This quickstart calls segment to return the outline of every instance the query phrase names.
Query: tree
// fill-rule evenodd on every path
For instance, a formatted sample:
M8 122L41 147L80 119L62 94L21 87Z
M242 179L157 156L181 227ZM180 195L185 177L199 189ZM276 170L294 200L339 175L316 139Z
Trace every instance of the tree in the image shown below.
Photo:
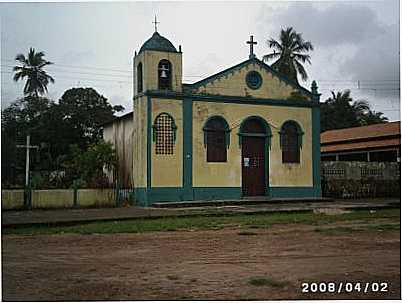
M302 64L307 62L311 65L310 56L306 53L313 50L313 45L308 41L304 41L301 33L297 33L291 26L285 29L281 29L279 41L272 38L267 41L268 46L274 50L274 52L263 56L263 61L268 61L272 59L278 59L270 66L281 74L298 83L298 75L300 75L303 80L307 80L308 76Z
M71 145L69 156L63 164L66 170L66 178L70 181L67 183L72 183L77 180L81 180L81 186L91 187L89 188L106 187L109 182L106 175L105 170L112 171L116 168L117 162L117 157L114 149L111 143L105 143L102 139L96 144L89 146L87 150L83 151L76 145Z
M27 96L16 101L2 111L2 173L2 180L13 184L17 183L18 175L24 173L25 154L23 149L17 149L16 145L25 143L26 134L31 134L31 144L41 146L39 151L32 151L31 169L36 171L41 170L44 174L62 170L62 164L69 156L71 144L77 144L80 150L85 150L92 144L99 142L102 137L101 128L102 124L115 118L114 113L124 109L120 105L112 106L105 97L101 96L92 88L76 88L66 91L58 104L53 101L43 97Z
M58 105L53 113L57 117L60 122L64 124L64 129L68 130L67 132L62 134L70 144L76 143L79 147L84 149L90 145L99 142L102 138L102 124L106 123L115 118L114 113L122 111L125 109L120 105L112 106L104 96L98 94L97 91L92 88L73 88L66 91L61 98Z
M353 101L349 89L344 91L340 91L336 93L332 91L332 97L328 98L324 103L321 103L321 131L324 131L333 129L337 129L360 126L370 124L383 122L389 120L385 117L381 117L382 113L378 113L380 119L375 119L371 110L368 102L364 100Z
M7 180L14 183L19 169L23 171L25 163L25 150L16 148L16 144L25 144L26 137L29 133L31 136L31 144L38 145L42 147L42 143L47 142L53 142L57 141L57 137L52 138L52 131L57 123L53 118L50 112L55 105L53 101L43 97L38 97L28 96L15 101L2 111L2 121L1 125L2 137L2 173L3 181ZM31 168L35 169L49 169L53 163L50 151L49 149L38 152L37 150L31 151L32 155ZM40 153L41 158L38 158Z
M47 65L53 64L52 62L46 61L43 57L45 56L44 52L35 52L35 48L30 48L27 58L23 54L19 54L14 58L20 65L15 66L13 69L15 73L13 78L16 82L20 80L27 78L23 91L24 95L37 97L46 93L49 82L54 83L54 79L42 69Z
M382 123L388 122L388 118L384 116L382 112L377 112L370 110L361 118L361 121L360 121L362 125L366 125Z

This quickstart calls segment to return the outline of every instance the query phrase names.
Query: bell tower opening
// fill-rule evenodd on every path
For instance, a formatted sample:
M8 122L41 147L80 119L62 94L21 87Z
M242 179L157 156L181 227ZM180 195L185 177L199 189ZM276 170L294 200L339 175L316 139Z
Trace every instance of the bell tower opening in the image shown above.
M168 60L164 59L159 62L158 67L158 89L163 90L171 90L172 88L172 66L171 64Z
M137 93L141 93L143 90L143 74L142 63L140 62L137 67Z

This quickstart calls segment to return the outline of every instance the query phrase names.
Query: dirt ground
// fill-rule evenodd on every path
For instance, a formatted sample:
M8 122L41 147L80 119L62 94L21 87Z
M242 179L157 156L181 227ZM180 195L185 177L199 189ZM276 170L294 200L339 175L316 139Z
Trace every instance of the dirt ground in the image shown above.
M127 300L163 300L204 299L231 300L326 299L400 299L400 233L396 231L378 231L345 233L330 235L315 231L312 226L290 224L292 225L276 225L268 229L247 229L227 228L220 230L162 232L135 234L20 236L2 235L3 260L3 300L12 301ZM306 294L301 292L301 282L388 282L388 291L383 293L347 293L343 291L339 294L322 293ZM272 282L261 286L249 283L255 278L263 278Z

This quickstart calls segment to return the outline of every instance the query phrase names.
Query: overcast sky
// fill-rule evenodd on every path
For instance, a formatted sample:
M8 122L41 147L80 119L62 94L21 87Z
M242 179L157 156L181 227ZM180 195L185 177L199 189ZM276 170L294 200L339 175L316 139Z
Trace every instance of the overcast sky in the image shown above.
M246 43L252 33L259 44L254 48L258 58L271 51L265 41L271 37L277 38L281 28L292 26L314 45L311 66L306 66L309 79L301 84L309 89L312 80L317 80L322 102L329 97L331 90L351 89L353 99L366 99L375 111L382 111L391 121L400 119L399 48L399 1L395 0L378 1L272 2L130 2L113 3L109 2L89 3L0 3L1 31L1 103L3 108L22 95L23 83L13 83L11 71L16 53L27 53L30 47L46 52L46 60L54 62L47 70L56 80L55 85L49 84L49 97L57 101L64 91L72 87L92 87L109 99L111 103L125 105L126 111L131 110L132 88L132 56L153 33L155 27L152 23L155 13L159 22L158 32L170 40L175 46L182 45L184 83L190 83L246 60L250 51Z

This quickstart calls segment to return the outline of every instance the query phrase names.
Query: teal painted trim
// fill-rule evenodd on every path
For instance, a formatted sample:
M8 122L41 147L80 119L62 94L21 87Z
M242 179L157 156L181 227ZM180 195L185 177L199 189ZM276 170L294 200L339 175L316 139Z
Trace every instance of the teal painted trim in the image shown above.
M152 157L152 105L152 100L150 96L148 96L147 99L147 188L148 190L151 186L152 172L152 165L151 161Z
M181 100L184 98L189 98L195 101L213 102L220 103L246 104L255 105L269 105L289 107L301 107L306 108L319 107L320 103L316 101L301 101L280 99L258 98L253 97L237 96L215 95L196 94L186 93L181 93L169 91L149 90L145 93L148 96L163 98L168 99L176 99Z
M312 166L313 172L313 185L316 192L316 196L321 197L322 194L321 189L321 175L320 160L321 156L320 147L320 108L312 108L312 160L313 168Z
M266 122L266 120L259 116L249 116L242 121L240 125L238 134L239 138L239 147L241 147L242 141L242 136L267 137L265 138L267 139L266 143L268 143L268 148L270 148L271 144L272 132L268 122ZM265 129L265 134L253 133L248 133L244 131L244 126L246 122L251 119L256 119L262 123Z
M270 190L270 197L273 198L305 198L320 197L320 193L318 192L317 191L316 187L271 187Z
M303 87L299 84L291 80L284 75L280 74L268 65L258 59L253 57L234 66L217 73L197 82L196 82L191 85L192 89L198 88L216 80L220 78L236 71L249 64L256 63L267 71L294 88L300 90L304 93L311 97L314 95L310 91ZM190 85L186 86L189 87Z
M241 187L195 187L193 188L194 194L194 200L215 200L236 199L240 199L242 195L242 191Z
M135 193L137 205L145 207L150 205L155 202L176 202L180 201L203 200L212 200L219 199L217 200L232 199L241 199L241 187L197 187L191 188L194 194L192 199L187 199L186 191L185 188L177 187L155 187L148 190L144 188L136 188Z
M263 125L265 129L265 133L270 136L272 135L272 133L268 122L263 118L255 115L256 116L250 116L244 119L241 123L239 128L241 133L245 133L244 130L244 126L247 121L253 119L255 119L261 122Z
M192 200L193 198L192 182L193 182L192 178L193 152L193 134L192 136L193 128L193 104L191 99L184 99L182 103L183 113L183 161L183 185L184 191L183 195L185 200Z
M271 136L267 134L257 133L247 133L239 132L238 135L243 136L258 137L269 137Z
M147 191L147 195L148 205L152 204L154 202L174 202L187 200L185 198L184 191L182 187L154 187Z
M135 203L136 205L145 207L148 206L147 193L147 189L145 188L135 188L134 191L134 197Z
M194 194L192 199L186 199L186 196L184 188L178 187L158 187L148 190L145 188L136 188L134 191L136 204L139 206L146 207L155 202L172 202L198 200L217 200L240 199L242 198L242 191L241 187L193 187L192 189ZM270 187L266 195L275 198L303 198L320 197L319 193L315 187Z

